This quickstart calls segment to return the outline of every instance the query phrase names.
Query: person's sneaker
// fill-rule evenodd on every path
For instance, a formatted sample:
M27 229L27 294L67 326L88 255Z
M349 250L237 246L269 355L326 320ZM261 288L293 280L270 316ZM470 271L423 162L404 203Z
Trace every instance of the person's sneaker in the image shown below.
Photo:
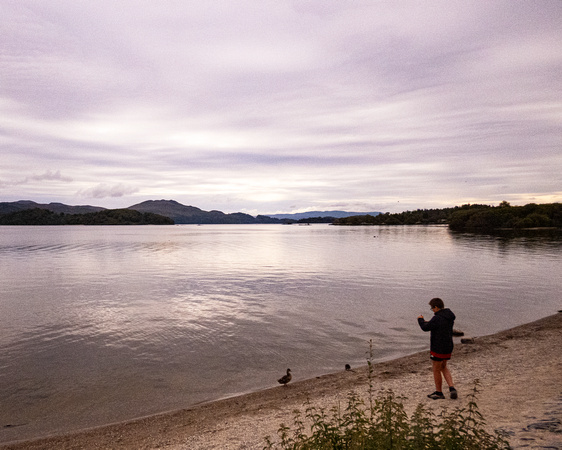
M450 387L449 389L450 393L450 398L452 399L456 399L458 398L458 394L456 389L454 387Z
M445 399L445 397L443 393L438 391L436 391L433 393L428 395L428 398L435 399Z

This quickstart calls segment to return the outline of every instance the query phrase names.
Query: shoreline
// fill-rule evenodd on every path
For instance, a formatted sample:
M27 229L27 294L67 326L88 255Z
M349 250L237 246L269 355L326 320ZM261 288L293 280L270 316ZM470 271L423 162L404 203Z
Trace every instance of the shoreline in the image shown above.
M466 407L466 397L471 390L475 379L481 380L477 402L480 411L491 429L499 428L507 432L512 448L562 448L562 314L560 313L490 335L475 338L473 344L462 344L455 339L455 350L449 366L459 393L459 400L431 400L426 397L434 388L428 351L374 364L373 383L375 392L391 389L398 395L404 396L403 403L409 415L420 401L438 413L443 408ZM281 386L199 405L185 409L61 435L23 441L0 444L2 450L70 449L145 449L162 448L174 450L186 449L261 449L265 444L265 436L277 437L277 431L281 423L292 425L294 409L305 410L304 403L308 398L314 406L328 409L339 404L345 406L348 392L354 391L365 397L368 386L367 364L358 368L291 383L285 387Z

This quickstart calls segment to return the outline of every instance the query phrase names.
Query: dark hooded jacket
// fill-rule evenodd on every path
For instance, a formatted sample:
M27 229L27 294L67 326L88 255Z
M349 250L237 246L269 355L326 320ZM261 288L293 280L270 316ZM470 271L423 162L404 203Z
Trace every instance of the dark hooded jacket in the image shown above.
M453 325L456 317L450 309L445 308L436 312L430 321L426 321L422 318L418 318L418 322L422 330L431 332L430 341L430 351L439 354L450 354L453 350Z

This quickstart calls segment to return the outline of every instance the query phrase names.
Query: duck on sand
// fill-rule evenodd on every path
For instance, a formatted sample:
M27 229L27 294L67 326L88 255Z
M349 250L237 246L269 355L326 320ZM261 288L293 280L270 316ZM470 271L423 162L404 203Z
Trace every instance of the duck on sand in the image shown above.
M286 374L278 380L279 383L284 385L285 386L291 381L292 377L290 368L288 368Z

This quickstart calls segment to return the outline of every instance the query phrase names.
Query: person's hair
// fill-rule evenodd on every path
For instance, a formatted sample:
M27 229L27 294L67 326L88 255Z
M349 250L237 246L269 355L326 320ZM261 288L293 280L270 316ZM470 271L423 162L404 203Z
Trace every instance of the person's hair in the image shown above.
M443 309L444 307L444 303L442 299L438 298L434 298L430 300L429 305L433 308L438 307L439 309Z

